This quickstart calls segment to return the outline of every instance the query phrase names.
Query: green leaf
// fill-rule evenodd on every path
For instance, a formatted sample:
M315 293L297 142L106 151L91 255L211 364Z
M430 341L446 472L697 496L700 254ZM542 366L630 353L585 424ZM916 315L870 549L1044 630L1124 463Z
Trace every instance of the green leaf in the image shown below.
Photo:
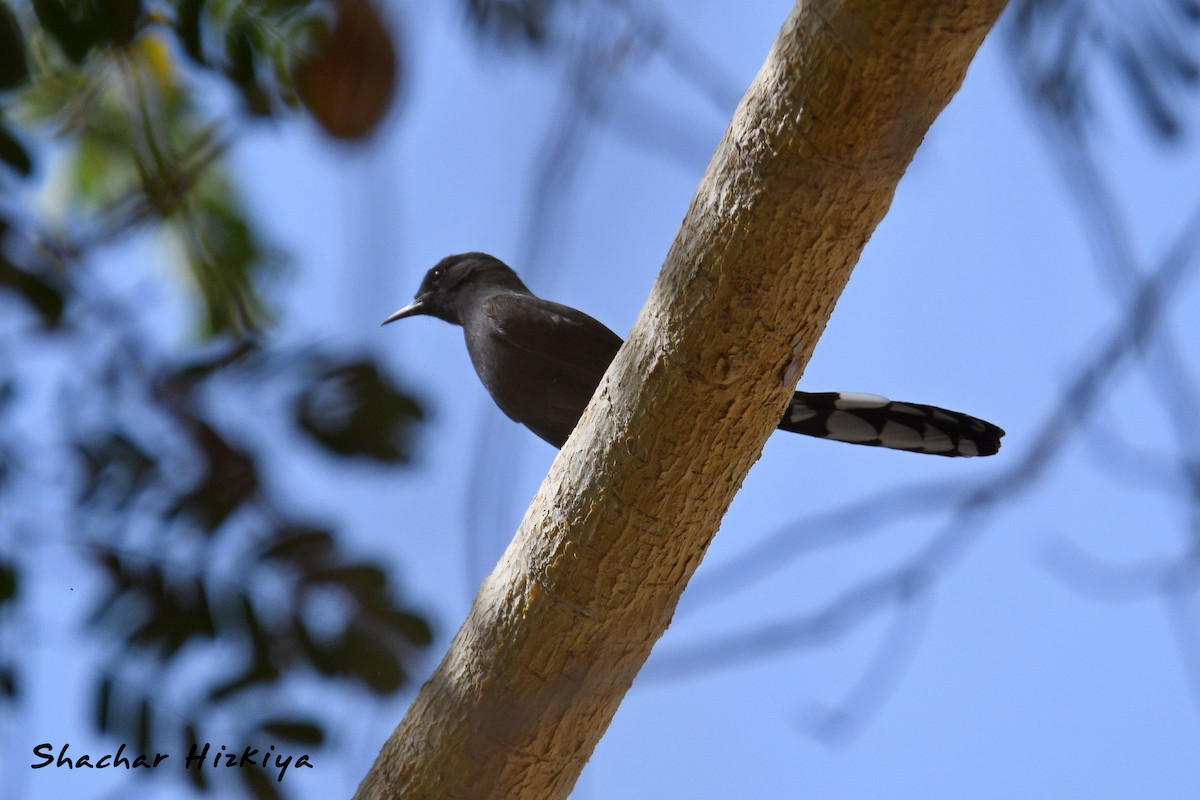
M90 130L85 132L77 140L74 151L74 157L71 163L73 180L77 194L76 200L99 206L111 202L137 185L137 177L129 156L128 147L120 148L107 133L102 135Z
M258 294L255 279L269 263L268 255L229 187L210 171L196 187L186 211L172 218L172 225L188 258L188 264L202 297L207 317L204 333L210 337L225 333L241 335L248 329L257 329L270 323L270 317Z

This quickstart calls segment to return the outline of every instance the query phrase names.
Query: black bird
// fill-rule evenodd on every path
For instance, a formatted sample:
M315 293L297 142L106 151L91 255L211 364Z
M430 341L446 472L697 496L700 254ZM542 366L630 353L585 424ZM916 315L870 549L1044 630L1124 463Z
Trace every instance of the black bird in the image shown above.
M600 322L578 310L534 296L510 267L491 255L473 252L445 257L426 274L412 302L389 316L383 324L416 315L429 315L464 328L467 349L479 377L502 412L556 447L561 447L572 432L623 340ZM1004 431L991 423L961 413L921 404L891 401L881 396L855 393L810 393L797 391L778 425L781 430L852 443L947 456L991 455L998 451Z

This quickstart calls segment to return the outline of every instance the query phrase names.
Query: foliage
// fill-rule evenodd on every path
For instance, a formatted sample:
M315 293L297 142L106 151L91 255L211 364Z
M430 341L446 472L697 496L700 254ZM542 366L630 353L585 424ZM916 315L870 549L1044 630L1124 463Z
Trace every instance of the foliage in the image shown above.
M104 589L92 601L87 626L104 653L95 668L93 718L98 730L143 752L176 752L219 735L292 744L308 753L326 746L326 707L331 692L391 695L407 684L413 659L432 639L427 621L404 602L383 564L348 554L336 521L315 522L274 486L281 464L265 455L281 447L328 465L348 459L394 469L411 459L413 430L424 412L371 357L330 349L278 344L265 288L282 259L248 215L223 155L246 125L267 117L283 122L306 110L333 136L359 140L373 131L392 103L397 72L392 36L364 0L178 0L168 3L116 0L0 2L0 353L0 525L0 637L14 637L31 559L46 557L45 542L62 543L93 569ZM177 344L176 319L110 274L110 256L153 238L166 260L178 253L185 269L148 271L155 297L170 297L172 277L187 276L183 307L200 320L191 343ZM21 703L25 681L19 648L5 647L0 662L0 703ZM236 770L246 793L276 797L284 785L255 770ZM237 426L255 406L286 425ZM213 789L203 771L179 771L198 790ZM346 26L371 43L347 49Z

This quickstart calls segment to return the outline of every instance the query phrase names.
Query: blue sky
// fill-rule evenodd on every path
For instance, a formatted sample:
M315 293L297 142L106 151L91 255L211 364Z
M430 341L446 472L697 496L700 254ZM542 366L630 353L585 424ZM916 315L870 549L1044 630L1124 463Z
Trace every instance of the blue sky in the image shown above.
M997 504L986 519L955 523L947 512L896 520L841 546L816 548L738 591L704 602L699 592L720 570L791 523L892 490L934 482L968 485L995 477L1025 455L1068 381L1109 333L1121 309L1098 277L1077 214L1016 86L1001 41L993 35L980 52L959 95L934 126L856 269L800 386L814 391L854 390L956 408L997 422L1009 432L995 459L944 460L776 434L745 483L676 618L576 786L575 798L876 797L1193 797L1200 791L1200 705L1168 606L1157 594L1117 603L1083 596L1047 566L1053 542L1067 540L1114 564L1178 555L1187 549L1187 506L1128 477L1115 482L1095 467L1095 452L1076 438L1034 489ZM708 159L733 110L689 87L659 57L632 64L609 96L611 116L588 127L574 179L537 224L531 223L532 181L546 155L547 132L563 107L563 78L544 62L480 51L449 4L404 4L404 44L410 66L407 99L384 136L365 153L332 152L314 129L298 126L251 135L233 155L256 214L295 258L292 276L279 285L286 336L384 352L398 377L433 406L415 469L387 476L349 467L330 480L301 464L276 478L301 509L314 492L346 510L357 547L388 560L441 634L425 669L433 668L552 460L555 451L496 412L473 373L458 329L426 318L379 329L379 321L410 298L424 270L446 253L485 249L507 260L544 296L582 308L623 335L642 305ZM906 617L889 605L829 642L677 677L670 672L682 653L737 631L815 611L903 561L948 526L978 536ZM1192 211L1200 156L1149 143L1110 76L1103 76L1105 117L1096 142L1143 261L1158 261ZM759 67L791 3L662 3L661 15L715 63L735 99ZM351 751L344 761L287 782L303 796L347 795L403 712L407 697L383 706L352 700L334 739ZM1116 429L1146 449L1175 444L1138 367L1126 368L1085 434L1101 438ZM912 654L852 737L833 744L813 736L813 719L843 703L880 651ZM1194 369L1198 356L1195 284L1171 304L1172 329ZM32 798L98 785L65 773L27 785ZM665 109L672 124L656 134L668 149L638 139L647 108ZM1200 620L1195 597L1184 592L1174 607L1176 625ZM898 616L918 634L887 646Z

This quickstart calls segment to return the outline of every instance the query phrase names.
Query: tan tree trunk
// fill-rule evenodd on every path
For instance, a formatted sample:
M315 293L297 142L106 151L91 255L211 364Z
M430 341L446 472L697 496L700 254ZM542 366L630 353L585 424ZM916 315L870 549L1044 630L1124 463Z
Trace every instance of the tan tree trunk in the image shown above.
M890 204L894 190L930 124L959 87L969 62L1005 4L1003 0L809 0L794 7L711 162L646 305L580 424L557 458L508 550L484 584L442 663L423 688L358 789L358 798L566 798L630 685L671 618L679 596L710 543L732 498L770 435L868 238Z

